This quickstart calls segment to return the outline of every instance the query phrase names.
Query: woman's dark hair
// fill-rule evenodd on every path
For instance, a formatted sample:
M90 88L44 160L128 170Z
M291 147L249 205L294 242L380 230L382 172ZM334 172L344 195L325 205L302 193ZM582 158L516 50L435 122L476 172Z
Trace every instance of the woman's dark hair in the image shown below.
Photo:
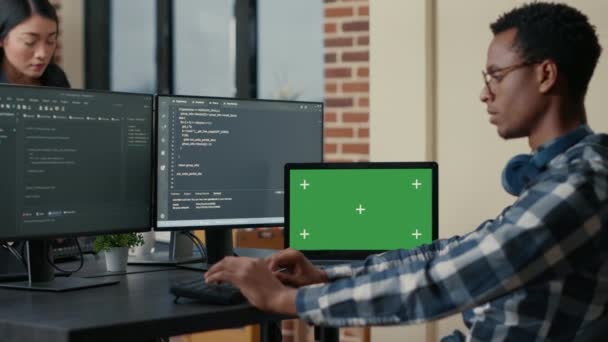
M584 100L588 85L592 76L602 50L594 27L589 22L587 17L577 9L563 4L538 2L535 2L522 6L502 15L497 21L490 25L492 31L495 35L512 28L517 29L515 46L525 61L541 61L547 59L553 60L556 64L560 73L564 75L567 81L569 93L573 99L580 101Z
M38 15L53 20L58 24L58 18L55 8L50 4L48 0L0 0L0 39L4 39L13 28L33 15Z

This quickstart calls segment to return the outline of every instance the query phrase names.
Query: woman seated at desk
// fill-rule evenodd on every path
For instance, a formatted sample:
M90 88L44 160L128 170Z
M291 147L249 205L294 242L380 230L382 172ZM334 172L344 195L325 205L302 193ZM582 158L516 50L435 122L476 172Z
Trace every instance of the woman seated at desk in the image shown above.
M54 7L46 0L1 0L0 5L0 83L35 86L70 87L69 82L63 70L53 62L56 49L59 30L59 23L57 14ZM6 248L0 248L0 273L16 273L23 270L17 259L11 255ZM14 250L20 250L20 246Z

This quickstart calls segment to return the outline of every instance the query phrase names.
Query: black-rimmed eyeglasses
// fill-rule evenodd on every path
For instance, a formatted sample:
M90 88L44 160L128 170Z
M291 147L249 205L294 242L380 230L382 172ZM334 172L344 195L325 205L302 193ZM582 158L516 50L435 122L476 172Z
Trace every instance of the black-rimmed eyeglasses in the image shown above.
M482 70L482 74L484 82L488 90L493 94L490 84L493 80L496 84L497 83L501 82L509 73L520 68L539 63L535 61L527 61L524 62L505 67L491 70L491 71Z

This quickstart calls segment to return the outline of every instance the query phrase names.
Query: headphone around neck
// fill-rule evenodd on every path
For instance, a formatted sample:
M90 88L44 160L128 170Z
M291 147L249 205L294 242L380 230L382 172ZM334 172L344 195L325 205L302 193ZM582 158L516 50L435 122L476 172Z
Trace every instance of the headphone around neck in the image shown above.
M556 139L544 147L540 147L536 153L532 154L522 154L514 156L507 164L503 170L502 175L502 187L509 193L515 196L519 196L527 186L537 178L551 160L571 147L593 132L586 125L582 125L574 130Z

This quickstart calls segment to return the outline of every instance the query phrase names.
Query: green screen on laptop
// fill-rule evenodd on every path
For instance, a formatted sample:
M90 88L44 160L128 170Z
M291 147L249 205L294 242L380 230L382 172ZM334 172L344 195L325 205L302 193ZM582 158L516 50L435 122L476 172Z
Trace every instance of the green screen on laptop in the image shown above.
M437 165L433 163L330 163L328 164L292 164L287 166L285 185L289 186L287 195L286 222L289 247L303 251L380 251L401 248L412 248L432 241L436 234L436 216L437 203L436 193Z

